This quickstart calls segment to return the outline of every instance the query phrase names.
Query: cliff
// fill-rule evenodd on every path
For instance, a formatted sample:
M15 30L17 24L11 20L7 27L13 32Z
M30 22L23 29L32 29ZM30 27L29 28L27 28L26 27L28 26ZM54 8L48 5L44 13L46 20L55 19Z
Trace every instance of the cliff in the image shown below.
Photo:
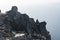
M6 12L6 14L1 14L0 12L0 35L1 35L0 39L2 39L2 37L6 39L7 40L7 39L12 40L51 40L51 36L48 31L47 32L46 25L47 23L45 21L41 22L40 23L37 18L36 23L33 18L31 18L26 14L20 14L22 13L18 12L18 8L15 6L13 6L11 10ZM19 34L17 37L16 34ZM19 35L22 34L24 35Z

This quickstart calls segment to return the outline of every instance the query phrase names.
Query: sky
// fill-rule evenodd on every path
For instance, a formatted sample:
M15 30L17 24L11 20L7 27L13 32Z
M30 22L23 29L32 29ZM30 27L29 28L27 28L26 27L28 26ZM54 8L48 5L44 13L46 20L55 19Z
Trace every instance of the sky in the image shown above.
M22 13L22 14L25 13L28 15L30 16L28 17L34 18L34 20L38 19L40 22L45 21L47 22L47 26L46 24L47 29L50 33L52 38L52 40L59 40L60 38L59 39L60 35L60 31L59 33L60 27L60 0L0 0L0 10L4 13L9 10L10 10L12 6L17 6L18 7L18 11Z

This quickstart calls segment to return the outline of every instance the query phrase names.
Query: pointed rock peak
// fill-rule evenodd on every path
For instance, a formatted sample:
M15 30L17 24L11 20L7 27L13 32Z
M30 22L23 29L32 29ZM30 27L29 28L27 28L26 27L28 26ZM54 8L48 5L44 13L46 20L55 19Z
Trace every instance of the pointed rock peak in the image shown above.
M38 25L39 22L37 18L36 22Z
M12 6L12 11L17 11L18 10L17 6Z
M0 12L1 14L1 9Z
M14 12L18 12L18 10L17 6L12 6L11 10L7 11L6 13Z

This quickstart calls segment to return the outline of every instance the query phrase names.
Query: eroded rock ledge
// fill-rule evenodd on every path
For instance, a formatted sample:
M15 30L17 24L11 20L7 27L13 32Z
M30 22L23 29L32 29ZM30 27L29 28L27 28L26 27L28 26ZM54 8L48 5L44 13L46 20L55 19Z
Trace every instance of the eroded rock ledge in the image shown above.
M26 14L20 14L22 13L18 12L18 8L15 6L13 6L11 10L6 12L6 14L1 14L1 11L0 14L0 39L3 40L8 40L6 39L13 40L51 40L51 37L49 33L46 28L46 24L47 24L45 21L41 22L40 23L37 18L36 23L33 18L31 18ZM22 34L23 34L23 35L22 36Z

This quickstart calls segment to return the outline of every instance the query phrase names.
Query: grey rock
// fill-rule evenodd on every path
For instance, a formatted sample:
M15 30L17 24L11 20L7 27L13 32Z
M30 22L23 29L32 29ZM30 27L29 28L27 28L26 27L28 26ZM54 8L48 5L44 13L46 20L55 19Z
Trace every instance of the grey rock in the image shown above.
M10 37L14 37L15 36L11 34L13 34L12 31L16 32L14 33L24 31L26 34L26 38L21 38L19 37L14 39L17 40L33 40L31 39L35 36L31 36L35 34L36 34L35 39L38 38L40 38L38 37L39 35L38 34L42 35L40 37L45 36L42 38L46 38L46 40L51 40L51 36L48 31L47 32L46 25L47 23L45 21L41 22L40 23L37 18L36 23L33 18L31 18L26 14L20 14L22 13L18 12L18 8L15 6L13 6L11 10L6 12L6 14L2 15L0 15L0 31L2 31L10 35ZM38 35L38 36L37 37L37 35ZM2 36L1 35L1 37L2 37ZM29 36L29 37L28 38L28 36Z

